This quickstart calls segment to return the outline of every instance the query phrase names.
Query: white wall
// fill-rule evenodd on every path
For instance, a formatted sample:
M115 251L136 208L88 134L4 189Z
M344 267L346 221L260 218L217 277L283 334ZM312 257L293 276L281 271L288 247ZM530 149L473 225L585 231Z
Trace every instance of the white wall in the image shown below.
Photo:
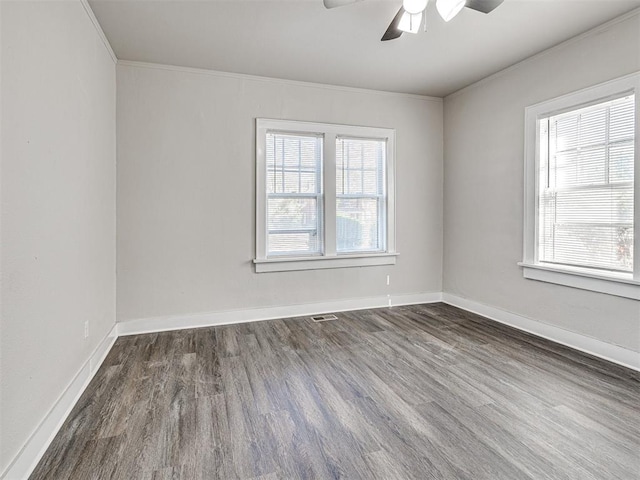
M0 472L4 471L115 323L115 65L80 1L50 2L10 2L1 2L2 145L1 182L2 233L1 240L1 306L0 372L1 434ZM84 323L90 321L90 337L84 340Z
M117 215L118 282L117 307L118 321L172 315L311 303L356 298L441 291L442 230L442 100L204 72L120 64L117 69L118 200ZM255 274L252 260L255 256L255 117L288 119L396 128L397 153L397 250L401 253L395 266L371 267ZM391 274L391 285L386 287L386 275Z
M640 70L640 14L631 16L548 51L446 98L444 105L445 140L444 161L444 292L640 352L640 302L632 300L523 279L521 270L515 263L522 260L523 228L523 166L524 110L527 106Z

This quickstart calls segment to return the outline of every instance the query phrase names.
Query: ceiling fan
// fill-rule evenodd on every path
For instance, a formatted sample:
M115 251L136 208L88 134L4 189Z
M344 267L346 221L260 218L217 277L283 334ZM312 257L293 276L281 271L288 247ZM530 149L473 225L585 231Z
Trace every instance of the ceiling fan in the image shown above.
M423 14L427 6L429 0L403 0L403 4L391 22L380 41L386 41L395 39L401 36L403 32L417 33L423 20ZM436 7L441 17L447 22L452 19L465 7L484 13L489 13L499 6L505 0L436 0ZM363 0L323 0L324 6L328 9L347 5L358 2Z

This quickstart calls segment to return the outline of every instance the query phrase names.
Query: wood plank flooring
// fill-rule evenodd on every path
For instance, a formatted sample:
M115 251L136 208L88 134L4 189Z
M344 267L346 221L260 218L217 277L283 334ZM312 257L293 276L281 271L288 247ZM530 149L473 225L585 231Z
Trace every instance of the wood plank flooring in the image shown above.
M582 479L640 479L640 374L504 326L442 303L339 313L336 321L315 323L306 317L118 338L111 352L33 473L30 479L226 479L466 479L471 480Z

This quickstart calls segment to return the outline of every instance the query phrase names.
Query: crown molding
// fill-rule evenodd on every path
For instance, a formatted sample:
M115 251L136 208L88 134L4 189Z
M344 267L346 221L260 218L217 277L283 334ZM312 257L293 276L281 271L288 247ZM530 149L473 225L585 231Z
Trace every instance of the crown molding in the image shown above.
M104 45L114 64L117 64L118 60L109 42L92 9L87 0L80 0L80 2L90 20L94 27L99 37Z

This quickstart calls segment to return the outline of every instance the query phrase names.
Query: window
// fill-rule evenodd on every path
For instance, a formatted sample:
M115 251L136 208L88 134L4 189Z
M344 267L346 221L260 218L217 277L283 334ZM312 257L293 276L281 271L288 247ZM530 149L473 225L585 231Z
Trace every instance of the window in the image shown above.
M322 137L269 132L266 137L267 187L267 243L269 256L319 254L323 252L322 217Z
M385 250L386 202L384 175L386 163L386 141L378 139L372 140L367 139L337 138L336 143L336 187L337 193L336 222L337 252L344 253L361 251L380 252Z
M256 257L254 261L257 272L263 272L394 264L396 256L394 244L394 130L388 129L264 119L258 119L256 130Z
M525 238L523 267L524 277L627 297L640 299L640 263L636 255L638 242L634 230L640 211L637 192L640 175L638 156L638 113L640 74L624 78L530 107L526 110L526 165Z

